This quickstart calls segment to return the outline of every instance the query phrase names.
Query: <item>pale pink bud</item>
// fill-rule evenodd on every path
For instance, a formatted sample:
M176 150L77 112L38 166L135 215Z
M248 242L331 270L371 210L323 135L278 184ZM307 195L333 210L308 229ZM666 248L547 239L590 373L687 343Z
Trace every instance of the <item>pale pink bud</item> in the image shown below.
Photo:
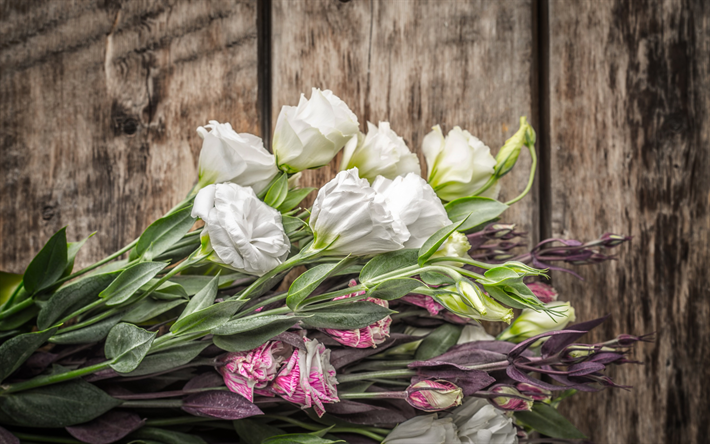
M521 392L521 394L531 397L535 401L548 401L551 399L552 393L551 391L541 388L531 384L525 383L517 383L517 390Z
M322 330L338 342L344 345L355 348L376 348L377 345L383 343L389 335L389 328L392 321L391 317L388 316L364 328L353 330L324 329ZM389 305L387 301L376 298L367 297L363 300L377 304L389 309ZM361 291L334 298L334 300L339 300L364 295L366 291ZM351 280L349 284L351 286L357 285L356 281Z
M551 286L547 284L540 282L533 282L527 285L532 292L541 302L545 303L549 303L557 300L558 294L556 290Z
M250 351L231 353L221 356L218 360L226 364L218 369L223 377L226 385L230 391L237 393L252 401L254 393L270 395L270 393L263 390L276 375L279 366L292 351L292 347L279 341L268 342Z
M461 404L463 397L462 389L450 382L443 380L423 380L409 386L407 390L407 401L414 407L420 410L431 412L444 410Z
M316 340L311 340L304 338L306 350L295 350L286 365L282 367L272 384L272 391L288 401L298 404L303 408L313 407L317 414L321 417L325 412L323 404L339 402L336 386L337 382L335 369L330 363L330 350Z
M498 385L493 387L490 391L494 393L505 395L513 395L511 396L501 396L493 398L490 400L494 405L503 410L514 411L531 411L534 400L530 397L522 395L516 388L506 385Z

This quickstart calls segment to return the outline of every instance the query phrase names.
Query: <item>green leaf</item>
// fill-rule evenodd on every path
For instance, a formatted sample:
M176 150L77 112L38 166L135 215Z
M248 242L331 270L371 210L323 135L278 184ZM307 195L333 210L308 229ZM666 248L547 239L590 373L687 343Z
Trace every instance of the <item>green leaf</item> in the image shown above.
M263 344L275 336L284 332L295 325L295 318L289 318L270 323L267 325L242 333L230 335L214 335L213 340L214 344L225 351L234 352L251 350Z
M116 371L120 373L128 373L136 369L148 352L155 337L158 332L150 332L131 324L125 323L120 323L111 329L106 340L104 351L107 358L112 360L110 366Z
M37 255L28 266L23 277L24 287L29 294L34 294L54 284L62 275L67 266L67 255L66 226L52 236Z
M170 330L174 334L178 335L203 331L208 331L225 323L236 313L240 306L246 302L242 300L227 300L196 311L180 319L174 323Z
M415 279L407 278L399 278L397 279L387 280L377 285L368 292L367 296L370 297L386 300L393 300L405 296L414 290L421 287L426 287L422 282Z
M365 265L362 270L359 277L361 283L367 284L379 276L408 267L418 264L417 263L419 252L415 249L407 249L381 254L376 256Z
M245 444L260 444L265 440L273 436L285 434L283 430L268 424L263 423L259 421L248 419L242 419L240 420L233 421L233 426L239 437L241 442Z
M81 329L51 337L48 342L58 344L87 344L101 341L106 337L114 326L120 322L123 315L123 313L119 313L119 314L109 317L98 322Z
M307 433L297 433L293 434L288 434L273 436L263 441L262 444L325 444L346 443L346 441L340 440L334 441L329 439L325 439L313 434Z
M119 272L106 273L91 275L63 287L54 294L41 309L38 316L37 321L38 328L45 329L52 325L58 320L95 300L100 292L103 290L118 276Z
M496 200L484 197L472 196L457 199L448 203L445 207L450 220L456 223L461 221L465 221L458 229L458 231L466 231L490 221L496 218L505 211L509 206Z
M565 439L586 439L587 437L555 409L544 403L536 402L532 406L532 411L519 411L514 414L516 419L528 426L544 435L554 438Z
M186 364L198 356L200 352L211 344L207 341L192 342L160 353L151 354L145 357L137 368L131 372L121 375L127 377L140 376L167 371Z
M126 301L138 290L162 270L168 264L159 262L140 262L126 269L104 290L99 295L99 297L107 300L106 305L111 306L118 305Z
M502 303L514 308L530 308L536 310L544 309L545 305L541 303L523 281L523 277L513 270L509 269L504 266L499 266L486 271L483 278L477 281L482 284L490 296Z
M279 211L283 213L287 212L293 209L297 206L313 191L318 188L300 188L289 191L285 199L278 208Z
M108 395L95 386L81 379L75 379L63 383L55 384L16 393L0 396L0 410L18 424L30 427L65 427L90 421L122 403L120 401Z
M26 308L0 321L0 331L4 331L13 330L23 325L34 318L37 314L41 308L32 300L30 300L31 304Z
M452 346L456 344L461 334L462 326L445 323L440 326L427 336L423 340L417 349L415 356L417 361L430 359L440 355L449 350Z
M366 301L358 301L356 302L347 302L340 305L304 312L304 314L311 315L302 322L313 328L327 328L343 330L352 330L366 327L390 315L393 311L374 303Z
M203 276L182 275L173 277L168 281L180 284L186 292L188 296L195 295L200 291L212 280L213 276ZM235 280L244 278L250 276L242 273L225 273L220 273L218 282L220 288L226 285L231 285Z
M95 231L81 241L68 243L67 254L67 265L64 271L62 276L65 277L70 275L73 269L75 258L78 252L88 240L96 234Z
M420 273L420 278L428 285L433 286L450 285L454 285L455 281L448 275L438 272L434 272L430 271L426 272Z
M218 335L232 335L246 332L262 328L273 323L282 322L291 322L291 325L295 325L301 318L289 315L266 315L257 317L236 319L228 322L209 331L212 333Z
M165 444L207 444L202 438L198 436L161 428L149 427L142 427L128 436L131 438L135 438L153 440Z
M179 299L167 301L168 300L155 300L151 298L146 298L133 306L122 318L123 321L135 324L139 324L154 318L186 302L185 300Z
M219 276L215 276L196 294L192 298L187 305L185 309L178 319L178 322L187 316L193 313L211 306L213 305L218 291Z
M277 208L283 203L287 196L288 192L288 175L284 172L271 186L268 191L264 199L265 203L273 208Z
M56 332L56 328L30 333L22 334L9 339L0 346L0 383L9 376L22 364L42 345Z
M306 222L301 219L295 217L287 216L282 216L282 222L284 229L285 233L290 236L302 229L310 230L310 228Z
M328 263L318 265L308 270L302 274L291 284L286 301L287 306L295 311L305 299L328 277L338 272L337 271L346 267L350 259L347 257L337 263Z
M173 245L182 239L195 222L196 219L191 216L192 205L163 217L152 223L141 235L135 248L135 253L136 257L145 256L147 251L150 258L146 257L149 260L168 250Z
M6 303L15 291L22 281L22 275L9 273L4 272L0 271L0 311L2 310L2 306Z
M151 293L150 297L154 299L168 300L183 299L188 299L188 295L185 289L178 282L165 281ZM146 292L154 285L158 283L159 279L152 279L140 288L141 291Z
M418 265L423 266L426 262L441 246L449 237L453 232L458 230L459 228L466 220L465 219L447 226L440 229L427 239L418 252Z

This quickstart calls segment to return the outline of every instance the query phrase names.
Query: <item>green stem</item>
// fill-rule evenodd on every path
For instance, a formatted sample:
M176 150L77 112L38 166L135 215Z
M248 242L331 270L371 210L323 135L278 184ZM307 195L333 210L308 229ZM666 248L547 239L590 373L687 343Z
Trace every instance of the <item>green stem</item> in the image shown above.
M215 418L207 417L182 416L180 417L161 419L149 419L145 422L145 426L156 427L160 427L176 425L184 425L189 424L206 422L215 420Z
M263 415L262 417L279 420L311 431L319 431L327 429L329 433L354 433L366 436L381 442L385 437L380 436L371 430L377 428L336 427L329 429L320 425L302 422L289 417L277 415ZM389 433L389 430L383 429L377 429L378 431L385 430L385 433Z
M53 443L68 444L83 444L82 441L75 440L70 438L54 437L39 435L30 434L18 432L13 431L12 434L16 437L22 440L22 442L30 441L37 442Z
M135 240L120 250L109 256L91 265L68 276L64 278L57 281L55 285L61 284L74 278L84 274L101 266L119 257L130 250L138 243L138 239Z
M280 293L270 298L264 300L253 306L249 307L246 311L236 314L232 319L236 319L244 317L252 313L256 310L260 308L275 302L286 299L289 293L285 292L284 293Z
M404 399L407 397L407 393L403 391L399 392L373 392L351 393L340 393L339 396L340 399Z
M309 305L318 302L332 300L333 298L361 291L367 291L368 289L364 284L360 284L355 286L346 288L339 290L323 294L308 299L304 301L303 306Z
M248 299L248 296L255 290L265 282L282 272L307 262L306 261L307 259L312 258L314 254L311 252L300 252L265 274L258 279L245 289L237 299L238 300Z
M102 363L59 374L37 377L30 380L6 386L2 386L3 390L0 391L0 394L5 394L17 392L66 381L94 373L109 367L111 361L107 361Z
M484 192L492 186L497 180L497 178L495 174L493 174L484 185L473 193L472 192L472 196L475 196L479 195Z
M531 168L528 183L525 189L520 195L513 199L505 203L505 204L509 206L520 200L529 192L532 187L534 181L537 162L537 158L534 146L527 146L531 156Z
M427 260L429 263L444 262L457 262L475 266L479 268L486 269L490 269L501 265L499 264L491 264L484 262L479 261L468 258L454 257L438 257Z
M99 306L105 303L105 299L99 299L86 306L81 308L67 316L66 316L59 321L54 324L57 325L63 324L69 320L91 309Z
M6 317L16 313L34 304L34 298L31 297L11 307L7 310L0 313L0 320Z
M118 407L127 408L180 408L183 404L183 400L165 399L160 400L143 400L125 401ZM216 418L211 418L209 419L213 420Z
M84 327L92 325L98 322L119 312L119 310L115 308L112 308L98 315L83 322L61 329L58 333L61 334L80 329Z
M355 381L366 380L372 378L399 378L415 376L417 374L416 370L404 369L400 369L398 370L388 370L367 372L351 374L338 375L337 378L340 383Z
M380 361L366 361L359 364L353 367L348 370L350 372L354 372L362 370L373 370L398 369L402 369L413 362L416 362L413 360L384 360Z

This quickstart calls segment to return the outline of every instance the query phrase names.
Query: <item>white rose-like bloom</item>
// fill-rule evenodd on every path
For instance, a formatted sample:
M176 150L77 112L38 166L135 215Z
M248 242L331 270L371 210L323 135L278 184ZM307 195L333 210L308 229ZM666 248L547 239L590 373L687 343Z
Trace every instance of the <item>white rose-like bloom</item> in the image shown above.
M490 148L468 132L456 126L444 137L441 129L438 124L423 140L422 148L428 167L428 181L441 199L451 201L458 198L470 196L484 185L493 174L496 160L490 153ZM496 184L484 192L481 196L496 198L499 190L500 185Z
M442 203L430 185L416 173L410 173L403 177L399 176L392 180L379 175L372 184L372 188L387 199L391 210L406 226L411 236L404 244L404 248L420 248L430 236L440 229L451 224L450 220Z
M513 424L513 419L494 407L486 399L471 397L447 417L453 419L458 431L458 438L462 444L514 444L518 442L517 431Z
M295 173L303 170L317 168L328 164L351 137L357 134L359 124L357 118L344 102L328 90L322 91L313 87L311 97L308 101L302 93L298 106L284 106L279 114L273 138L273 151L276 157L279 168L289 173Z
M327 247L327 251L336 254L368 255L402 249L409 236L409 231L389 207L387 200L370 186L366 179L359 178L357 167L340 173L320 189L313 205L309 224L314 234L314 240L311 248L318 250Z
M378 127L367 121L368 127L367 137L361 133L347 142L344 148L341 170L357 167L361 177L372 183L378 175L390 179L410 173L420 174L420 167L418 157L411 152L401 137L391 130L389 122L380 122Z
M198 192L195 200L191 216L201 218L206 224L201 236L208 236L210 245L214 252L210 259L242 272L260 276L271 270L280 264L287 258L290 248L290 242L283 228L281 214L260 200L252 188L244 187L231 183L208 185Z
M198 167L200 188L213 183L231 182L243 186L252 187L256 193L262 192L278 172L274 156L265 149L261 138L247 133L237 134L228 122L221 124L216 121L210 121L209 125L197 129L198 134L203 140Z
M456 428L451 418L436 419L437 415L433 415L417 416L396 426L383 442L383 444L461 444L456 434Z

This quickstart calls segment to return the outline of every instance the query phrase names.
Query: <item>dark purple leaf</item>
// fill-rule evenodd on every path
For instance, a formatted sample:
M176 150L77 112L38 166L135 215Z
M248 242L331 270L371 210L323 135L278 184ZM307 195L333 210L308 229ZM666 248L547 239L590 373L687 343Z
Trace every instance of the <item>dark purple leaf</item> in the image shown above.
M119 376L119 373L114 370L109 368L93 373L83 378L89 382L94 382Z
M211 417L228 420L236 420L264 413L258 407L240 395L227 391L215 390L198 393L191 395L184 399L182 409L187 412L195 416Z
M306 349L303 339L300 335L292 332L284 332L280 334L275 336L270 341L281 341L291 346L302 350Z
M337 369L341 368L347 365L365 358L372 355L377 354L393 346L413 341L419 339L418 337L396 333L392 333L386 341L376 347L378 348L356 349L350 348L334 349L332 350L330 360L331 364Z
M314 339L328 347L337 346L342 346L342 344L336 341L330 336L326 334L319 331L315 331L311 330L308 334L309 339Z
M196 376L188 381L183 388L185 391L197 389L216 387L224 386L224 381L221 375L215 371L210 371Z
M529 347L540 339L545 338L549 338L546 343L551 341L554 336L566 335L577 335L582 332L571 330L560 330L558 331L552 331L543 333L530 338L516 345L508 354L508 358L511 362L518 357L522 355L524 351L528 349ZM575 340L573 338L572 342Z
M597 362L603 364L608 364L619 360L625 357L622 353L604 352L601 353L597 353L591 356L587 361L593 362Z
M575 389L579 391L588 392L595 392L600 390L600 389L590 385L588 381L581 380L581 378L577 378L576 380L569 379L569 378L563 375L557 375L551 374L550 377L555 380L563 384L567 388Z
M417 410L412 407L406 400L398 399L379 399L377 400L373 400L372 403L385 408L391 412L397 413L407 419L410 419L417 415ZM393 424L378 420L373 423L380 424ZM390 419L382 417L384 419Z
M506 369L506 373L513 379L519 382L523 382L531 384L541 388L553 391L558 391L567 389L567 387L554 385L543 382L537 379L532 378L523 372L511 365Z
M375 423L382 424L393 424L405 421L409 418L396 410L376 405L346 400L339 401L341 402L330 404L325 404L326 411L330 414L353 424L371 424Z
M0 427L0 444L20 444L20 440L11 433L2 427Z
M471 342L454 346L445 353L427 361L417 361L408 365L409 368L429 367L440 366L452 366L464 370L468 370L470 366L499 362L507 360L507 355L479 348L475 342Z
M568 332L573 331L578 333L568 333L564 335L558 335L547 340L543 345L541 349L542 356L548 356L559 352L585 334L605 321L610 316L608 315L597 319L567 326L564 331Z
M56 360L58 355L46 352L38 351L33 354L22 366L18 371L18 376L30 378L40 374L51 364Z
M568 367L569 372L568 376L582 376L597 372L603 371L605 368L604 364L599 363L595 362L583 362L578 364L574 364Z
M478 391L482 390L495 382L494 378L484 371L476 370L443 369L431 368L419 368L418 373L419 377L426 379L442 379L450 382L458 386L462 389L465 396L469 396Z
M115 442L119 440L142 426L144 422L137 414L132 412L119 410L112 410L97 418L81 425L66 427L66 429L72 436L81 441L90 444L107 444Z

